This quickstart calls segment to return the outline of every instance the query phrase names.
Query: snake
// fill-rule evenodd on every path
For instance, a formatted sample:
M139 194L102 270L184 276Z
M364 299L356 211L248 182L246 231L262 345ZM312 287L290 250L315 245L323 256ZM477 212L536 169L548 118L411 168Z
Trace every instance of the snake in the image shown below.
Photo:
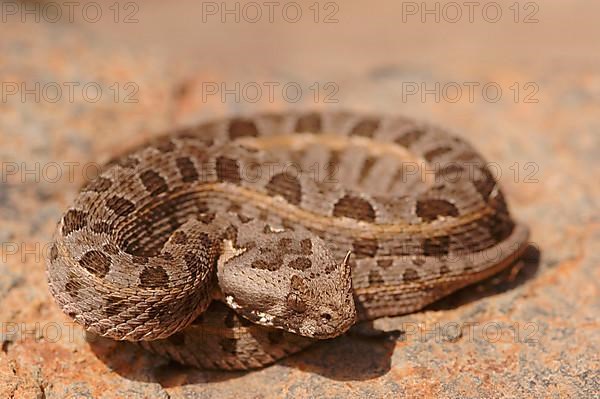
M51 294L64 313L90 333L115 340L132 341L146 349L183 364L210 369L243 370L263 367L320 341L342 335L357 323L415 312L461 288L487 278L514 263L524 251L530 230L512 219L499 183L485 159L463 138L435 125L400 116L335 110L267 112L226 117L164 133L118 153L103 166L96 177L86 182L58 223L47 261L47 277Z

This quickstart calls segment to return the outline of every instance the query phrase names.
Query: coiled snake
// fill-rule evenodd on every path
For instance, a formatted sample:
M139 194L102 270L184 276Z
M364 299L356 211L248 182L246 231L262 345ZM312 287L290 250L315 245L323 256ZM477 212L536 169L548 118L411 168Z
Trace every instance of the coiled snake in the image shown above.
M319 339L334 337L347 331L356 321L413 312L458 289L498 272L519 257L528 239L528 228L512 221L504 197L485 161L467 142L440 129L400 117L383 117L338 111L266 114L221 120L167 134L123 154L109 162L97 178L85 185L58 225L48 263L49 288L62 310L91 332L118 340L142 341L142 346L186 364L209 368L240 369L260 367L299 350Z

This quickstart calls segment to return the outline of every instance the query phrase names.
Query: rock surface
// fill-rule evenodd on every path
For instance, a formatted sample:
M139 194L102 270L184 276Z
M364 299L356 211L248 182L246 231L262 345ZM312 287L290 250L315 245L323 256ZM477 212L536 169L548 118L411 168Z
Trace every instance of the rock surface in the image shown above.
M320 3L319 23L306 2L302 21L294 24L276 13L274 23L225 20L202 12L200 4L147 1L130 10L122 4L117 21L109 2L98 2L104 13L96 24L76 11L74 21L52 22L51 9L37 23L33 17L3 13L0 25L0 157L2 164L0 203L0 398L195 397L599 397L599 325L600 161L600 55L594 18L600 11L599 3L580 1L568 10L561 10L559 0L538 4L537 23L522 23L532 10L522 9L517 24L507 2L503 7L504 19L494 24L475 14L476 22L420 21L420 15L403 14L402 3L388 0L369 6L359 1L337 2L336 23L326 24L322 20L336 10ZM467 288L420 313L376 321L375 327L392 332L386 337L345 336L316 346L265 369L246 373L210 372L182 367L128 345L124 347L106 340L86 341L83 331L58 310L46 287L44 258L57 220L80 186L113 151L174 126L188 125L220 114L291 108L342 108L410 115L448 126L471 140L497 167L514 215L532 227L532 245L525 258L511 269L476 286ZM239 98L229 93L221 100L222 88L234 89L240 82ZM16 2L17 7L43 7L46 2ZM304 93L295 103L291 90L299 85ZM268 95L268 82L279 84L272 100ZM468 94L469 82L478 84L471 100ZM497 102L492 89L500 87L503 93ZM262 95L254 103L256 86L262 87ZM122 23L133 11L134 24ZM291 84L289 96L279 89ZM422 87L435 92L423 95Z

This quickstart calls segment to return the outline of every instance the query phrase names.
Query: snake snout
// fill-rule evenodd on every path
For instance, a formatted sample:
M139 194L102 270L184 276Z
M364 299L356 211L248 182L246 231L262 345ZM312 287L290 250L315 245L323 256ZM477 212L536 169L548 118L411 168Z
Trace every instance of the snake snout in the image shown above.
M333 338L343 334L353 325L356 319L356 312L354 306L340 308L336 308L327 306L321 306L307 324L306 322L306 327L310 326L310 330L312 330L311 336L318 339L324 339Z

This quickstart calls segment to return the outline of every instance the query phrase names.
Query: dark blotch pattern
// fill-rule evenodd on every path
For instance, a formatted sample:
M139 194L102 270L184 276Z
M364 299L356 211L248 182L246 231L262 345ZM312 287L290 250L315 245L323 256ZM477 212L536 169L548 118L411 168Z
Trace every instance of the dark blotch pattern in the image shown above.
M308 269L312 266L312 262L308 258L302 257L298 257L289 262L288 266L294 269L303 271Z
M168 283L169 279L168 275L164 268L157 266L148 266L143 269L140 275L140 286L148 288L149 287L164 287Z
M341 160L341 152L338 150L330 150L330 157L325 167L326 177L327 181L334 179L339 167Z
M317 133L321 132L322 128L321 116L317 113L309 113L299 117L296 123L295 131L300 133L304 132L308 132Z
M425 132L421 130L416 129L408 132L404 134L395 140L395 143L407 148L409 147L418 141L424 136Z
M83 255L79 261L79 264L89 272L96 276L100 278L104 278L108 272L110 268L111 264L111 258L107 255L102 252L95 250L91 250Z
M256 259L258 260L254 260L251 264L251 267L255 269L259 269L273 271L278 270L281 266L281 262L278 262L274 260L270 260L268 261L264 259Z
M378 243L376 239L369 239L365 238L363 239L357 239L353 242L352 247L353 245L352 254L357 258L372 257L376 255L378 247Z
M291 238L284 237L284 238L279 239L277 244L280 251L285 252L287 252L289 247L292 245L293 241Z
M360 178L359 179L360 181L364 181L367 177L378 159L375 157L370 156L371 157L367 157L363 163L360 174Z
M174 143L168 138L162 138L157 140L155 144L153 146L161 152L165 153L172 152L176 148Z
M128 215L136 209L134 203L124 198L117 196L113 196L106 201L106 206L113 211L117 215L123 217Z
M195 210L193 207L194 202L190 195L185 194L183 195L171 196L167 199L154 201L148 206L140 208L133 222L123 235L122 243L122 247L125 252L132 254L148 256L156 256L160 251L166 241L164 235L169 231L176 231L181 225L186 218L191 217Z
M73 299L77 299L78 292L80 288L81 288L75 275L71 272L69 272L65 286L65 290Z
M299 241L293 240L287 237L283 237L278 240L275 246L267 248L260 248L261 258L254 261L250 266L254 268L270 270L276 270L284 265L283 255L296 255L296 257L290 260L287 264L288 267L300 270L304 270L309 269L312 265L311 259L304 257L312 255L312 243L310 239L304 239ZM272 232L267 225L266 232Z
M367 200L350 195L347 195L342 198L334 205L333 216L338 217L346 217L369 222L374 222L376 217L374 208L372 206Z
M481 195L484 201L487 201L496 184L495 178L490 171L486 168L481 168L480 170L482 174L481 178L480 178L473 183L476 189Z
M56 244L53 244L50 251L50 259L53 263L58 257L58 250L56 246Z
M196 280L198 273L202 268L203 262L203 258L191 251L189 251L184 254L184 261L188 270L191 275L192 281Z
M195 167L191 159L186 157L176 158L176 165L178 169L183 181L189 183L193 182L198 180L199 176L198 172Z
M378 271L373 269L369 273L368 280L370 285L373 286L379 286L384 284L384 280L382 276Z
M147 170L142 172L139 177L147 191L152 195L155 196L168 190L168 186L165 179L156 172L152 170Z
M442 147L438 147L432 150L428 151L424 154L424 158L429 162L433 161L434 159L451 151L452 149L449 147L444 146Z
M297 206L300 202L302 197L301 185L297 178L287 173L279 173L272 177L266 187L269 194L273 196L278 195L282 197L288 202Z
M416 206L416 213L423 221L428 222L435 220L440 216L451 216L455 217L459 215L458 210L455 205L446 200L438 199L423 199L417 201Z
M496 210L486 223L491 235L496 243L500 242L508 238L514 229L514 222L511 220L506 202L501 192L499 192L495 197L489 200L489 205Z
M403 274L403 280L407 282L412 282L418 280L419 280L419 276L416 270L415 270L411 268L407 268Z
M423 243L423 256L429 256L438 257L448 255L449 251L450 240L449 236L439 236L425 239Z
M237 184L241 183L240 169L238 164L236 160L222 156L221 156L216 159L216 169L217 177L219 181L232 183Z
M424 256L416 255L411 258L411 262L416 266L421 266L425 264L426 260Z
M73 232L81 229L86 226L87 213L77 210L72 209L67 212L63 218L62 235L66 236Z
M246 216L246 215L239 213L237 215L238 218L243 224L248 223L254 220L254 218Z
M451 163L439 169L436 173L436 178L446 180L452 182L457 181L462 175L465 169L460 165L456 163Z
M371 138L379 127L379 120L375 119L364 119L356 124L351 130L350 135L360 136L367 137Z
M379 268L386 269L390 268L393 264L393 260L391 259L378 259L377 261L377 265Z
M188 239L187 235L182 231L178 231L173 234L172 239L173 243L178 244L183 244L187 243Z
M203 247L207 249L212 247L213 246L213 242L207 233L200 233L198 237L199 242L201 243Z
M312 255L312 242L311 240L307 238L300 241L301 249L302 253L306 255Z
M454 157L454 160L458 161L469 162L477 161L481 161L481 159L479 155L473 151L471 151L467 150L467 151L461 153Z
M258 130L255 124L252 120L246 119L235 119L230 122L228 132L229 130L229 136L231 140L234 140L241 137L254 137L258 136Z

